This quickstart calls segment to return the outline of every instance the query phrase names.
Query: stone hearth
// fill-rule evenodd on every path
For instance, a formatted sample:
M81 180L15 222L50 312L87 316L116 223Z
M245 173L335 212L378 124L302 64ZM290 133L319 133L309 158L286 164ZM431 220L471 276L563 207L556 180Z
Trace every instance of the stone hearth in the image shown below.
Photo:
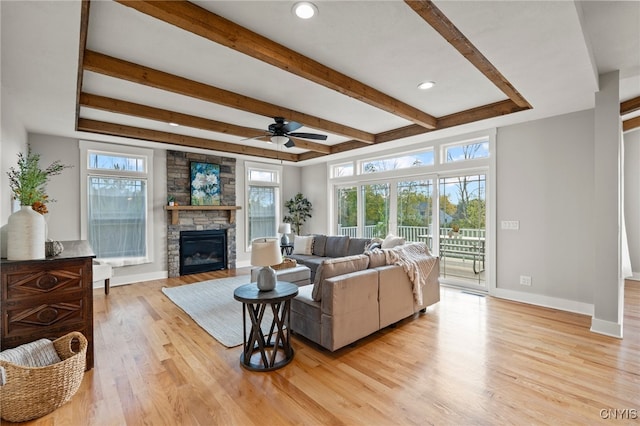
M235 178L236 166L236 159L225 157L174 151L167 151L167 194L174 196L177 203L185 206L190 204L190 162L195 161L216 164L220 165L220 174L222 205L231 206L236 206L236 182ZM179 223L175 225L171 225L171 212L167 212L168 231L167 235L168 277L177 277L180 273L180 231L223 229L227 229L227 268L236 268L236 223L229 223L229 215L227 211L198 210L186 210L180 212Z

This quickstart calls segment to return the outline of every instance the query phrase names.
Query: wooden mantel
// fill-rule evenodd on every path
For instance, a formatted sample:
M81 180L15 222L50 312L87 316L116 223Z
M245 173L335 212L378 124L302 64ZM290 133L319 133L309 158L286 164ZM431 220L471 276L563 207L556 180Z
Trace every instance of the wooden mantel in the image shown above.
M172 225L177 225L179 222L179 211L196 210L200 211L204 210L229 211L229 223L235 223L235 211L242 208L239 206L199 206L185 205L169 206L165 206L165 210L172 212L172 219L171 221Z

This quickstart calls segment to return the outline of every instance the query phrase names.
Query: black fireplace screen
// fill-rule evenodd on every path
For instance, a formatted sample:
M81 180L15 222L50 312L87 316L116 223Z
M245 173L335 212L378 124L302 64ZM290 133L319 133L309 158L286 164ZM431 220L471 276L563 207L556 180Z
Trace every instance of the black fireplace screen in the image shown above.
M204 231L182 231L180 234L180 275L184 275L217 270L226 269L227 265L227 243L226 230L208 230Z

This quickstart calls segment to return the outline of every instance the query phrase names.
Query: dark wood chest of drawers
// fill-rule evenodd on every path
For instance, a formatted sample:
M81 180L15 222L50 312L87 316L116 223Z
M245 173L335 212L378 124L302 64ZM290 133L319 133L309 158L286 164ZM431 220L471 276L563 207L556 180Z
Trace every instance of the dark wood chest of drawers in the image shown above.
M93 368L93 304L92 261L95 256L89 244L85 241L63 241L64 250L60 255L42 260L18 261L8 261L4 258L0 262L1 286L0 305L1 311L0 332L0 349L7 349L42 338L56 339L72 331L80 331L87 339L87 370Z

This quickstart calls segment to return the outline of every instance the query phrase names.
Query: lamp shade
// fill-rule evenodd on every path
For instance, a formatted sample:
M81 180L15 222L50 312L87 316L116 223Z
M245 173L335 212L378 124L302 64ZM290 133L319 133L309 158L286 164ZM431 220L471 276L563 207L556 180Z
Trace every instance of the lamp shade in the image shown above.
M291 227L290 223L283 223L281 224L280 224L278 229L278 233L285 234L290 234L291 232Z
M251 262L252 266L268 266L280 264L282 261L281 253L278 239L274 238L260 238L253 241L252 240Z

